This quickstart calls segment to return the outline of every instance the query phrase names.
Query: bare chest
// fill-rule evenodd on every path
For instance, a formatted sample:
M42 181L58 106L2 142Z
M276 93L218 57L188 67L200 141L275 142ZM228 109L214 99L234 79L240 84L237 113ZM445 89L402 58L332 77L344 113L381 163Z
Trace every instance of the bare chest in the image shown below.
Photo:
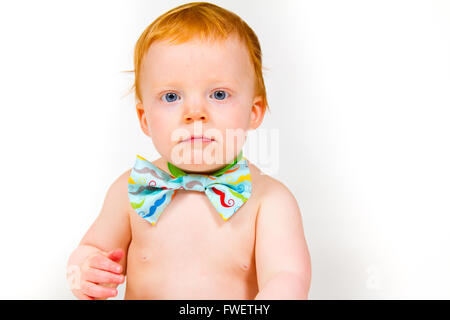
M147 283L151 287L157 284L159 288L176 285L178 292L183 292L183 287L191 293L198 289L202 288L203 292L213 292L217 290L226 290L226 285L232 285L236 289L241 284L243 292L256 285L256 274L254 256L255 232L255 221L258 207L256 199L251 198L232 216L225 222L209 201L204 193L200 192L178 190L174 197L169 205L161 215L154 226L134 212L130 212L130 218L132 230L132 240L128 253L127 273L129 282L133 286L132 277L139 273L140 283L146 283L142 277L147 277Z

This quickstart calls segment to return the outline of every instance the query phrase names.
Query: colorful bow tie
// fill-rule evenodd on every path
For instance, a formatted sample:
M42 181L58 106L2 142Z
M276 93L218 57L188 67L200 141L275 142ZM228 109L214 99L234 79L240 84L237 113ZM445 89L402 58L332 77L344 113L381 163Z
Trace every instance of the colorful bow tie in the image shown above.
M179 168L170 163L166 163L172 175L170 175L142 157L137 156L135 164L131 172L128 183L128 194L131 205L140 216L153 224L155 224L161 214L170 202L178 189L194 191L204 192L224 220L227 220L247 201L251 194L251 181L250 172L246 158L242 156L242 150L238 157L231 163L210 175L198 174L187 174Z

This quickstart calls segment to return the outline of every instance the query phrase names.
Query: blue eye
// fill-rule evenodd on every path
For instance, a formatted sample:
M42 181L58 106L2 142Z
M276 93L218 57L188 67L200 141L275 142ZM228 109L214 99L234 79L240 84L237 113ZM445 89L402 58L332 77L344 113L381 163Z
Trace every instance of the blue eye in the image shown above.
M225 98L227 94L225 91L221 90L218 90L214 92L214 97L218 99L218 100L222 100L225 99ZM215 94L218 93L220 94Z
M167 102L172 102L177 100L177 94L172 92L170 92L165 94L164 93L163 97L167 97Z

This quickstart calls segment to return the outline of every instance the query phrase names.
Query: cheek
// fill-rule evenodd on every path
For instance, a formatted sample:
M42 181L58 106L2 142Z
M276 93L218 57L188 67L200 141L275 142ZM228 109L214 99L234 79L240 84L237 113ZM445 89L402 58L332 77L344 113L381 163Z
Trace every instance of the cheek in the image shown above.
M244 112L242 106L238 106L240 107L235 108L226 115L222 115L221 118L220 122L219 122L222 129L222 130L231 129L241 129L245 131L248 131L250 113L245 110Z
M234 110L225 116L221 116L220 129L224 138L223 143L223 147L227 154L233 154L234 158L242 148L245 142L246 136L249 126L249 112L243 111L241 106L241 109ZM232 158L227 158L228 163Z
M155 107L150 107L148 113L147 111L147 116L149 121L149 125L156 129L157 128L159 129L164 127L162 124L167 122L171 117L170 113L159 108Z
M166 112L155 111L148 114L148 119L149 127L152 137L155 142L162 140L170 140L171 133L174 128L175 117Z
M171 152L171 148L172 144L171 139L171 131L172 125L170 124L171 120L173 123L173 117L166 117L164 113L153 112L155 113L148 116L148 122L152 141L155 148L162 157L168 158Z

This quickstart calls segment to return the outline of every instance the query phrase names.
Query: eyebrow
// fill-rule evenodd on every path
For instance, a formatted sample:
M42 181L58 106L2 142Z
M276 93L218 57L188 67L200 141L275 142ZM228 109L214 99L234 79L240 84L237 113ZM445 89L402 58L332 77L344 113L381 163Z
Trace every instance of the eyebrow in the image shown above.
M237 83L241 82L233 78L229 79L219 79L215 78L213 79L209 79L208 82L216 84L219 83L224 83L229 84L233 83ZM177 81L167 80L169 81L164 81L156 82L156 85L161 86L177 86L181 85L181 82Z
M171 89L169 88L174 88L182 86L182 83L177 81L173 82L167 81L169 82L158 82L153 84L152 87L159 90L162 88ZM226 88L233 87L238 87L240 82L234 81L225 80L221 80L219 81L214 81L210 82L212 87L228 87Z

